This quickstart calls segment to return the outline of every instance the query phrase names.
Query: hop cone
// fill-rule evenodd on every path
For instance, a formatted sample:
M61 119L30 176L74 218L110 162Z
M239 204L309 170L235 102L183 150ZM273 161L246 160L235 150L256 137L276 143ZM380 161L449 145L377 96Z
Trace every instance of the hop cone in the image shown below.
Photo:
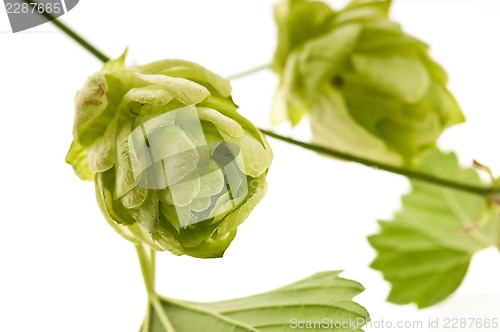
M238 227L262 198L266 190L266 175L272 159L271 149L262 134L247 120L236 112L237 107L231 99L231 88L228 81L196 64L179 60L158 61L147 65L131 67L124 67L125 53L121 58L107 63L101 71L91 76L76 96L76 110L73 134L75 138L66 159L82 179L95 180L98 203L108 222L122 235L133 242L146 243L157 250L168 250L178 255L184 254L204 258L221 256L234 238Z
M273 109L273 123L287 119L294 125L300 122L305 114L309 113L314 141L320 144L374 159L399 164L410 164L424 152L435 147L436 141L445 128L464 120L459 106L446 87L447 76L444 70L429 57L427 45L408 35L395 23L387 17L391 1L383 0L354 0L343 10L335 11L323 2L303 0L292 0L278 3L275 9L279 40L274 62L274 70L281 78Z

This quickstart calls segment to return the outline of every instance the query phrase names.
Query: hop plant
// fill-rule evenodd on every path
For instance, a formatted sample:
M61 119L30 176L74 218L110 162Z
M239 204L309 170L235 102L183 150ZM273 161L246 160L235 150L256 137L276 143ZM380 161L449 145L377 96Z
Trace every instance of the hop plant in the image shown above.
M309 115L313 138L316 143L380 161L410 165L423 153L435 147L436 141L445 129L465 120L455 99L447 89L447 73L428 55L428 47L422 42L406 34L399 25L387 18L391 1L383 0L354 0L342 10L336 12L323 2L304 0L290 0L278 3L275 8L275 17L278 27L278 42L273 67L281 79L274 101L272 120L275 124L288 118L293 126L300 122L305 114Z
M91 76L76 96L76 109L73 133L74 139L66 159L82 179L95 181L98 204L111 226L124 237L136 243L145 243L157 250L168 250L177 255L185 254L199 258L221 257L235 236L237 227L241 224L264 195L266 190L266 176L272 160L272 152L262 133L236 111L237 107L231 99L231 87L228 81L196 64L180 60L166 60L140 66L124 67L125 55L105 64L102 70Z

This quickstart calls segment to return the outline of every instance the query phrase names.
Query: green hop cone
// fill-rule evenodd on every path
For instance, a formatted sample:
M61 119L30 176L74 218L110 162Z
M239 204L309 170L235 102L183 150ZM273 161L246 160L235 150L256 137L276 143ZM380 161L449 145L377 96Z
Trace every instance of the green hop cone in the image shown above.
M282 78L274 100L272 119L273 124L288 119L292 125L298 124L307 112L310 118L313 140L319 144L380 161L410 165L423 153L435 147L436 141L443 131L450 126L465 121L456 101L446 87L448 78L446 72L429 57L427 45L405 33L400 26L387 17L391 1L381 0L354 0L343 10L335 11L323 2L303 0L292 0L279 2L275 8L275 16L278 27L278 44L272 69Z
M124 67L125 54L118 59L107 63L101 71L91 76L76 96L76 110L73 134L74 140L66 159L82 179L95 180L98 203L108 222L124 237L136 243L145 243L157 250L168 250L177 255L185 254L202 258L221 257L235 236L237 227L241 224L264 195L266 190L266 176L272 160L272 152L264 136L246 119L237 113L237 107L231 99L231 87L228 81L196 64L179 60L164 60L141 66Z

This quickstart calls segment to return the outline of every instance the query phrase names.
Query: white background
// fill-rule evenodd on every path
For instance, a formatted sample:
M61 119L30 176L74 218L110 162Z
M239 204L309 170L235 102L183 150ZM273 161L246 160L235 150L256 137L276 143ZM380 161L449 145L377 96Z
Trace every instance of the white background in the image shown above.
M0 331L137 331L145 309L146 297L133 246L118 236L105 222L95 202L92 183L82 183L63 160L70 144L73 115L73 97L88 76L100 68L100 62L49 24L12 35L4 9L0 7L0 226ZM324 270L344 269L343 276L360 281L368 289L355 299L369 310L374 320L425 320L446 306L455 305L466 296L478 294L500 294L500 257L497 250L490 249L476 255L461 289L442 305L420 312L413 306L396 306L384 302L389 289L379 273L367 267L375 255L365 237L377 231L376 218L389 218L399 206L400 196L410 188L405 178L356 165L322 158L310 152L270 139L276 157L268 178L269 193L240 229L237 237L222 260L200 260L163 253L158 256L158 289L169 296L202 301L239 297L272 289ZM129 45L131 63L142 63L165 58L181 58L195 61L223 75L229 75L270 61L276 41L271 2L263 0L225 0L117 1L81 0L79 5L62 19L112 57L116 57ZM491 166L500 175L500 88L500 2L496 0L395 0L392 14L408 31L432 45L432 55L451 73L450 86L464 109L468 122L449 130L440 141L441 148L457 150L463 163L469 165L474 157ZM241 112L261 127L267 127L271 100L277 81L271 72L264 72L234 82L234 99L241 107ZM295 137L308 139L307 124L292 132ZM283 134L292 134L289 127L278 128ZM337 8L346 1L331 1Z

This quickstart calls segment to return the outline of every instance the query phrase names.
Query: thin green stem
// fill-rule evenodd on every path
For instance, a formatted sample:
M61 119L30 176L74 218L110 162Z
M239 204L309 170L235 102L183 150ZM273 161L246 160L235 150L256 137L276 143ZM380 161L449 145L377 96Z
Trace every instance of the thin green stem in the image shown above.
M487 197L492 196L496 194L500 194L500 190L490 187L471 185L442 178L416 171L391 165L360 157L332 149L327 148L319 145L307 143L283 136L268 130L260 129L264 134L287 143L291 144L336 158L347 161L351 161L370 167L405 176L409 178L441 186Z
M107 62L110 58L89 43L83 38L73 30L60 21L53 15L48 13L45 10L41 12L35 11L40 15L51 21L54 25L83 47L92 54L96 57L103 62ZM22 0L23 2L28 3L37 3L37 0Z
M144 318L143 324L140 331L143 332L148 332L150 331L151 319L151 305L148 304L146 311L145 320Z
M500 194L500 189L493 187L475 186L423 173L416 171L379 162L317 145L298 141L288 137L282 136L269 130L259 129L266 135L274 138L300 147L309 150L321 153L339 159L355 162L389 172L405 176L409 178L429 183L478 195L489 198L493 200L497 199ZM83 47L102 61L107 61L108 59L103 53L99 51L70 28L60 22L56 19L50 21L54 24ZM265 64L229 77L232 80L247 76L262 70L270 68L270 65Z
M155 251L146 249L144 245L140 244L135 245L139 261L143 278L147 292L148 298L148 307L151 305L161 323L167 332L176 332L166 312L156 291L154 282L155 278ZM147 324L149 324L149 316L146 319ZM147 314L151 315L149 307Z
M151 303L163 327L165 328L166 332L176 332L176 331L171 322L164 308L161 303L160 299L157 295L155 297L151 299Z
M55 25L61 30L66 33L66 34L77 42L77 43L81 45L96 57L103 62L107 62L109 59L109 57L102 53L97 49L90 44L85 40L83 39L77 34L75 32L59 21L55 19L52 20L52 21L54 25ZM47 16L49 16L48 13Z
M244 71L236 74L231 75L226 77L227 79L232 81L235 80L249 76L264 70L270 69L271 68L271 64L264 64Z
M151 259L148 255L146 250L142 244L137 244L135 245L140 265L143 278L148 295L148 298L156 297L157 295L155 290L154 279L153 272L154 274L154 269L151 263Z
M151 271L150 275L153 286L155 285L156 278L156 252L154 249L150 249L150 261Z

